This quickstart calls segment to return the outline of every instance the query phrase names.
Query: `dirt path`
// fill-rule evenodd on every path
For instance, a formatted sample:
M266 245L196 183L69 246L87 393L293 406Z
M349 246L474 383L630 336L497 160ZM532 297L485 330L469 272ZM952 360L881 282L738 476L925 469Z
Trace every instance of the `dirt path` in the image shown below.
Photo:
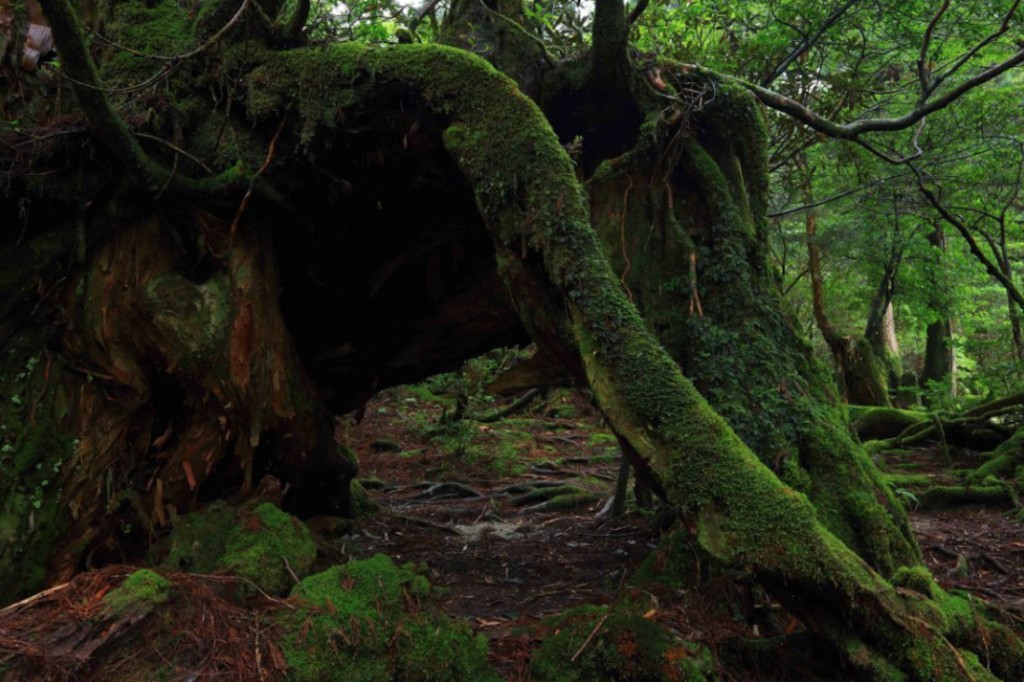
M433 583L447 589L445 611L465 619L491 640L496 662L513 679L525 679L530 640L516 631L575 605L607 603L618 594L624 581L653 549L659 537L655 516L633 512L617 519L597 515L612 495L619 468L618 448L583 401L569 398L560 408L580 415L571 419L529 414L489 425L472 422L469 452L447 452L448 440L424 435L440 420L444 408L397 391L384 394L368 408L365 421L347 428L346 438L359 455L361 476L373 489L371 495L384 512L359 522L349 553L357 558L383 552L402 562L424 562L429 568ZM501 443L514 442L514 451Z
M659 533L653 513L633 511L618 519L597 515L612 494L619 466L618 447L582 398L562 397L562 417L551 417L550 405L491 425L467 421L457 427L442 427L445 402L399 390L385 392L372 403L362 424L345 426L342 436L359 454L361 473L383 513L361 520L344 553L359 558L382 552L401 562L424 562L434 583L447 589L444 608L451 615L464 618L490 639L493 660L510 680L529 680L528 661L532 643L524 628L575 605L608 603L658 542ZM1004 510L955 508L911 513L911 524L930 568L944 588L968 590L1006 612L1008 622L1024 623L1024 527ZM927 473L929 453L920 453L915 467ZM674 628L691 619L685 614L674 614ZM942 477L942 462L934 458L934 475Z

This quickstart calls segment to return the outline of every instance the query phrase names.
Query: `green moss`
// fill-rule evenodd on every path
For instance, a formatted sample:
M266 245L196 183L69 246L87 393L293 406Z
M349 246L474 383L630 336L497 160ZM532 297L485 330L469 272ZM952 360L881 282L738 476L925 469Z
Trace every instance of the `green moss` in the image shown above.
M959 505L971 504L1008 505L1013 501L1013 493L1007 485L997 482L992 484L984 485L949 486L945 485L933 486L916 495L920 506L930 509L939 509Z
M192 32L187 13L183 11L177 2L165 0L155 2L144 0L125 0L117 4L116 20L105 27L105 34L131 50L141 54L133 54L126 50L111 48L109 52L101 61L101 77L108 81L137 83L151 77L166 65L147 56L171 56L187 52L193 45Z
M855 431L862 440L876 440L895 437L899 435L907 428L914 425L931 421L928 413L882 407L870 408L862 407L851 413L852 418L855 415L852 425Z
M226 570L250 582L268 594L286 594L293 583L292 572L301 577L308 572L316 557L316 547L306 526L270 503L264 503L253 509L237 510L220 501L202 510L177 519L171 538L171 548L162 565L170 569L204 573Z
M282 634L282 646L289 668L289 678L298 681L333 682L365 682L398 679L411 682L496 680L497 676L487 662L487 641L481 636L473 636L468 627L452 621L429 606L427 602L431 589L428 580L410 565L396 566L387 556L377 555L369 559L349 562L308 577L293 589L290 601L299 607L296 611L282 610L277 617Z
M677 639L668 629L653 621L645 618L637 608L626 603L609 606L585 606L572 609L546 622L542 646L531 656L530 667L533 678L547 682L580 682L594 680L628 680L632 682L661 682L665 680L698 681L714 679L711 654L702 647ZM584 645L596 628L596 635Z
M251 581L270 594L285 594L293 581L291 574L302 575L308 571L316 557L316 547L307 528L297 519L285 513L273 504L265 503L255 508L243 524L237 525L228 537L224 552L219 561L219 566Z
M629 580L629 584L643 589L666 588L673 590L685 588L692 582L699 580L701 571L698 560L698 556L687 532L677 528L661 537L656 549L647 556Z
M913 590L924 596L929 598L937 596L937 586L934 579L926 568L922 566L916 566L912 567L901 567L897 572L892 579L893 586L903 587L907 589Z
M148 569L139 569L126 578L122 584L105 595L103 599L103 611L106 616L114 618L128 615L134 612L147 612L167 601L171 595L172 584L170 580Z
M65 425L67 400L62 387L47 374L57 375L61 370L59 360L49 365L38 354L39 343L31 338L13 341L0 369L0 604L34 592L43 585L52 550L70 522L63 500L63 480L79 442Z
M554 486L537 488L514 498L511 503L515 506L526 506L536 504L547 501L559 496L568 495L575 495L583 492L579 487L566 485L568 486Z

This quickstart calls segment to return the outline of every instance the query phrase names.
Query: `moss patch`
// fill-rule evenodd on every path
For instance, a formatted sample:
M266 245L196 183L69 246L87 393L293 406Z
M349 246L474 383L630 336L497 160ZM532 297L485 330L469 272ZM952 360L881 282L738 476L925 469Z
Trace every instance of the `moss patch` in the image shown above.
M128 576L121 585L103 597L103 609L106 615L113 617L125 616L131 612L148 611L167 601L170 596L172 584L168 579L148 569L141 569Z
M627 680L635 682L692 681L714 679L712 675L713 666L710 652L700 646L678 640L668 629L653 621L645 618L638 608L626 602L611 606L585 606L572 609L554 618L545 625L549 631L542 645L531 658L531 671L535 679L551 682L578 682L594 680Z
M171 538L171 550L162 565L172 569L204 573L226 570L249 581L268 594L284 595L294 583L291 572L301 577L308 572L316 557L316 548L309 531L303 523L268 502L249 510L237 510L219 502L178 520Z
M314 682L364 682L393 680L433 682L466 680L475 682L499 679L487 662L487 644L483 636L474 636L466 625L454 622L426 605L432 588L426 578L409 565L397 566L386 556L376 555L369 559L349 562L308 577L292 590L291 601L300 608L294 611L281 611L277 617L291 680Z

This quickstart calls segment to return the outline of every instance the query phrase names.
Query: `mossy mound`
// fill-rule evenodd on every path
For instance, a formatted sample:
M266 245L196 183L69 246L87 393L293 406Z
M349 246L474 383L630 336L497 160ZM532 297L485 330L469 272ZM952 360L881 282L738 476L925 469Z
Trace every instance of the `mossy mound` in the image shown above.
M531 656L531 672L534 679L556 682L610 681L655 682L675 681L695 682L715 679L710 652L701 646L679 640L667 629L653 620L645 618L638 607L627 602L609 606L584 606L566 611L547 623L549 631L542 646Z
M110 617L120 616L135 611L143 611L148 612L157 606L167 601L171 593L172 584L170 580L148 569L139 569L126 578L122 584L105 595L103 599L103 612Z
M223 503L215 503L203 510L181 518L175 524L170 550L162 565L168 569L204 573L227 571L251 583L267 594L285 595L294 583L291 573L301 577L308 573L316 557L316 547L309 531L301 521L287 514L271 503L263 503L251 509L235 509Z
M881 407L874 407L850 406L850 411L853 430L862 441L878 440L896 437L913 425L931 421L928 413Z
M408 682L454 682L462 680L481 682L500 679L487 662L487 642L482 636L474 636L466 625L454 622L425 604L431 590L430 582L411 565L397 566L385 555L376 555L371 558L336 566L307 578L292 590L291 601L299 609L282 611L276 616L280 633L280 643L289 667L289 679L301 682L381 682L389 680Z
M634 573L629 582L631 586L659 592L667 590L672 591L684 588L695 579L700 579L700 568L694 548L686 532L677 527L662 536L657 546L644 560Z

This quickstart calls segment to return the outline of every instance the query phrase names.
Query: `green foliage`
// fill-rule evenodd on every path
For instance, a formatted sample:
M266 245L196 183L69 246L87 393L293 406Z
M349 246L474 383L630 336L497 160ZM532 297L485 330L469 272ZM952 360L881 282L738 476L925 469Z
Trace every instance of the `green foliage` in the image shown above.
M47 374L53 370L34 349L29 351L13 343L0 372L0 507L0 571L9 577L8 583L0 587L0 602L28 593L40 587L46 575L49 553L68 521L62 503L61 479L67 464L80 443L64 426L66 403L58 387L49 381Z

